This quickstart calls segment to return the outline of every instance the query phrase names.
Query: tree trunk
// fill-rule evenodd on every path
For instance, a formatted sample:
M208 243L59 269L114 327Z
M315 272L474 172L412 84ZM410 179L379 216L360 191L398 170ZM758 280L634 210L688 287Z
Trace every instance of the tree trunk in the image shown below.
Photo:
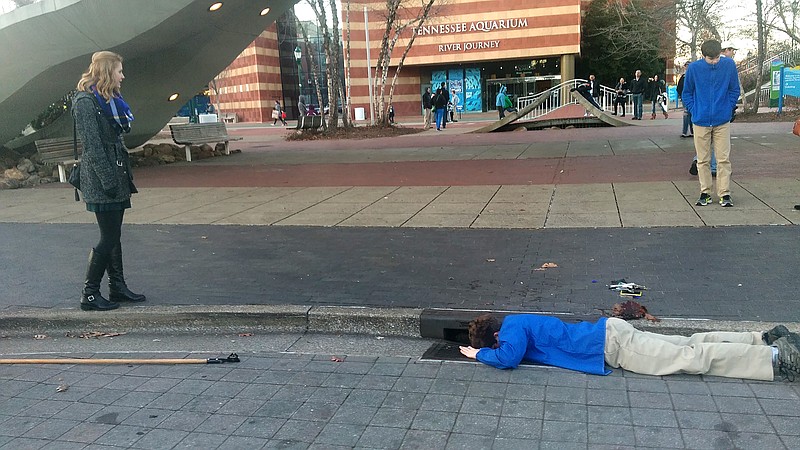
M351 74L350 76L351 62L350 58L351 42L350 0L346 0L346 36L345 40L346 54L345 79L344 81L345 91L341 96L342 100L343 123L346 128L352 127L350 112L351 96ZM369 30L365 30L366 33Z
M319 78L319 67L314 52L308 49L313 48L310 43L306 29L299 20L295 17L297 26L301 31L305 45L306 50L304 55L308 64L311 69L311 78L314 84L315 89L319 105L318 104L319 109L318 113L322 115L322 99ZM327 124L323 121L323 126L327 129ZM307 99L307 105L310 104L310 99ZM303 112L298 111L302 116Z
M389 104L392 105L393 96L397 81L405 59L418 35L420 29L427 19L433 4L437 0L426 0L426 3L418 16L416 24L412 28L412 34L397 65L390 89L389 96Z

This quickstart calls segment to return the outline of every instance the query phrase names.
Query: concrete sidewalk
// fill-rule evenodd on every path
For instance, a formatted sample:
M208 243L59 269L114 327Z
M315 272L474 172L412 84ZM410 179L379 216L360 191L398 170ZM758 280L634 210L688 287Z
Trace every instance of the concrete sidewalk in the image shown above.
M211 365L0 365L0 449L16 449L219 449L584 449L682 448L701 449L792 449L800 447L796 424L800 417L798 383L770 383L685 375L649 377L618 370L606 378L558 369L528 366L505 372L475 363L420 360L419 355L431 342L420 340L347 336L343 337L296 334L240 336L232 335L220 337L159 335L124 336L105 340L61 339L34 342L51 357L138 358L193 358L226 357L231 350L239 353L242 362ZM21 345L26 357L43 357L27 345ZM193 347L197 352L178 350ZM141 351L130 354L131 346Z

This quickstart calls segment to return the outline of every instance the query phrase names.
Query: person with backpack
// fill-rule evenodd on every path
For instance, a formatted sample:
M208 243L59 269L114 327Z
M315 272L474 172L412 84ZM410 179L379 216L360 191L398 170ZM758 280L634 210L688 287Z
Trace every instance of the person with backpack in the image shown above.
M506 86L502 85L496 97L496 106L498 110L499 115L499 119L502 120L505 116L505 112L517 112L516 108L513 107L513 103L506 93Z

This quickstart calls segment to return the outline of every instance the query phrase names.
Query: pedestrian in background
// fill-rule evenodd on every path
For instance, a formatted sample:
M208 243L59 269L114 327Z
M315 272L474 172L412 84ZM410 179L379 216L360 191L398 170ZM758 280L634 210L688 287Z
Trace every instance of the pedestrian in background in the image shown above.
M280 120L285 127L287 124L283 116L283 109L280 101L276 98L274 108L272 114L273 122L273 126L276 126L278 120Z
M124 211L131 207L130 196L138 191L134 185L127 151L121 135L130 132L133 115L120 93L121 83L124 79L122 57L114 52L102 51L93 54L91 64L78 82L72 108L77 135L83 144L80 167L80 188L87 210L94 213L100 232L100 240L91 250L80 303L81 310L112 310L118 308L118 302L144 302L146 298L129 290L124 279L121 234ZM110 294L108 299L102 296L100 291L103 275L108 272Z
M450 108L450 116L451 122L458 122L455 118L455 113L457 109L460 100L458 95L455 89L452 89L450 99L449 110Z
M618 111L618 107L621 106L622 112L621 117L625 117L625 113L627 100L627 84L624 78L620 78L618 82L615 87L615 92L614 107L612 115L617 115Z
M710 166L712 150L717 156L717 192L720 204L724 207L733 207L730 191L731 165L730 158L730 125L732 113L740 94L738 74L735 64L731 58L720 57L721 45L719 41L709 40L700 45L703 59L691 63L687 69L683 92L683 102L691 115L694 128L694 141L697 157L697 167L700 184L701 194L696 204L703 207L713 201L710 194L713 182ZM710 89L711 85L717 89Z
M601 88L599 84L596 80L595 74L590 74L588 82L589 86L589 91L590 95L594 101L595 104L601 105L600 97L601 95ZM603 106L599 106L599 109L604 109Z
M431 117L432 103L431 92L430 87L426 87L423 96L422 94L423 116L424 122L423 129L427 129L430 128L431 122Z
M627 84L630 92L633 104L633 116L632 120L642 120L643 110L643 96L647 88L647 81L643 78L641 70L636 70L634 78Z
M652 108L651 121L656 118L657 105L662 111L666 120L668 116L663 96L666 90L666 86L663 80L660 80L657 74L651 78L648 78L648 86L647 91L649 99L652 101Z
M436 90L433 100L435 111L436 117L435 115L436 127L437 131L441 131L443 123L445 119L445 110L447 103L446 89L442 86Z

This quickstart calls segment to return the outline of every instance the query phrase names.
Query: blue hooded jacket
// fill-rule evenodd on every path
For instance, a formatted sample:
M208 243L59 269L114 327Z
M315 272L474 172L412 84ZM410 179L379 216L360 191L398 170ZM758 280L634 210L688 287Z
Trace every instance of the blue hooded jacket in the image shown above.
M507 316L503 321L498 336L499 347L495 349L489 348L481 348L476 356L478 361L501 369L516 368L522 360L599 375L606 375L612 372L605 368L605 331L606 319L602 318L597 322L582 322L575 324L566 323L555 317L525 314Z
M730 122L732 113L740 94L738 74L734 61L730 58L721 57L716 64L709 64L703 59L691 63L686 72L682 95L682 99L687 110L691 115L692 123L699 126L708 127L718 126Z
M502 85L496 97L496 106L504 106L504 99L506 95L506 86Z

